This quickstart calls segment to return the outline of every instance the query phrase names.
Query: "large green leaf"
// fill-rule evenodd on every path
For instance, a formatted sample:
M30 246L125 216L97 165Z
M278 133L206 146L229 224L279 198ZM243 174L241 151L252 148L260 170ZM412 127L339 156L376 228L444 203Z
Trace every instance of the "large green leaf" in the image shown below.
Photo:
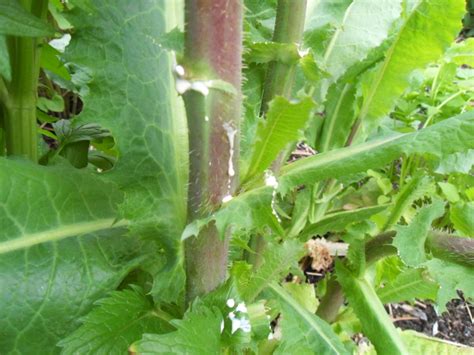
M316 142L316 148L320 153L328 151L335 148L339 148L345 145L355 118L355 99L356 89L355 85L343 82L337 82L330 87L327 94L327 98L325 106L325 117L320 136Z
M224 320L219 310L215 308L210 308L201 303L195 302L187 312L182 320L175 320L171 322L178 329L173 332L165 334L145 334L142 339L133 344L130 349L132 353L141 354L202 354L217 355L221 354L221 324Z
M263 252L260 256L262 260L262 264L256 267L251 270L246 268L247 264L242 264L242 262L237 262L234 267L232 273L236 281L237 288L241 297L247 302L251 302L272 282L283 276L296 261L300 259L303 253L303 249L301 244L294 241L287 241L281 244L273 243L269 243Z
M347 9L341 22L336 28L324 52L322 65L327 72L330 73L333 80L337 80L347 69L356 63L365 59L370 50L379 46L387 37L390 29L393 23L398 17L401 11L401 0L380 0L375 2L368 0L354 0Z
M459 202L451 206L450 214L450 218L454 226L458 232L462 235L473 238L474 236L474 201L469 202Z
M315 235L323 235L328 232L339 232L344 230L348 225L369 219L372 216L387 209L391 204L389 204L367 207L366 207L348 211L341 211L330 213L325 216L317 222L309 225L305 227L299 236L302 239L307 239Z
M443 340L438 338L430 337L412 330L402 331L402 337L407 346L412 354L433 354L456 355L472 355L474 351L472 348L461 344L457 344L452 342Z
M309 42L312 43L312 48L316 55L322 57L332 35L341 24L344 17L345 12L353 0L326 1L310 0L307 5L307 12L305 22L305 42Z
M389 113L398 98L409 85L408 77L414 69L421 68L438 59L451 44L459 31L459 22L464 12L464 0L422 0L417 5L415 9L409 13L405 23L399 31L392 45L386 53L384 61L372 72L368 73L367 77L362 86L364 100L359 117L362 123L363 135L366 135L378 125L379 120Z
M332 330L330 326L314 314L311 313L296 301L286 290L276 283L271 283L270 288L280 301L282 308L282 343L277 350L276 354L298 353L293 351L297 349L308 352L310 350L315 353L320 354L349 354L338 337Z
M154 310L153 303L145 295L142 289L135 287L127 290L113 292L109 297L96 302L96 306L83 320L83 325L65 339L58 344L63 348L62 354L128 354L128 348L135 341L139 340L143 333L152 332L156 333L173 330L171 326L164 326L163 321Z
M444 159L440 161L435 171L436 173L443 174L458 173L456 172L467 174L469 173L474 165L474 150L470 149L465 152L461 152L453 154L448 156Z
M247 175L249 179L268 168L282 150L290 143L299 139L299 131L303 129L310 116L311 111L315 105L309 97L297 103L292 103L282 97L278 96L270 102L268 111L266 115L266 119L261 121L257 129L256 138L252 157L250 161L249 168Z
M441 312L446 311L446 303L452 299L458 297L456 290L461 290L466 298L474 299L474 272L473 268L447 261L438 259L432 259L425 264L430 272L430 275L438 282L440 286L437 297L437 302Z
M361 322L364 333L375 346L378 353L391 354L407 354L406 348L398 332L391 321L382 304L372 287L363 275L357 277L341 262L337 262L336 265L337 278L340 283L349 302L354 311Z
M200 230L212 221L215 221L216 227L222 240L228 228L233 228L234 231L242 230L256 232L263 232L265 227L269 227L278 234L282 234L283 230L275 216L275 212L272 208L272 201L273 195L271 187L263 187L246 192L234 198L229 202L225 203L220 209L207 218L196 220L185 227L182 236L183 240L193 236L198 236Z
M439 286L430 278L425 269L418 268L416 269L409 269L401 273L391 282L384 285L384 287L377 290L377 294L384 304L406 301L414 301L415 298L422 299L428 299L435 300Z
M425 250L425 242L433 220L440 217L444 214L444 202L440 200L435 200L432 205L423 206L410 224L396 226L397 233L392 244L397 247L399 256L405 264L412 267L416 267L426 261Z
M302 184L312 183L329 178L336 178L364 171L385 165L403 154L425 153L437 156L443 156L474 147L474 112L467 112L416 132L407 134L399 134L365 143L320 154L300 160L286 166L282 170L282 174L279 179L279 191L286 192L292 188Z
M284 193L293 188L303 184L309 184L329 178L337 178L365 171L385 165L403 154L426 153L442 156L474 146L474 113L470 112L447 120L414 133L397 135L382 139L332 151L303 159L282 168L282 176L278 177L279 189ZM222 237L228 226L233 226L237 229L254 230L259 230L267 226L280 233L282 229L276 221L272 208L272 187L261 187L244 193L234 198L211 216L202 220L195 221L186 227L182 237L186 238L193 235L197 235L200 229L214 219ZM366 218L379 210L379 206L368 209L342 212L340 216L335 214L329 216L319 223L308 226L304 235L331 230L337 222L337 218L341 218L343 224L348 217L348 224L356 218ZM418 187L418 179L403 189L396 200L396 206L392 207L391 220L397 221L406 207L429 190L426 180Z
M18 0L0 0L0 35L9 35L18 36L37 37L50 36L54 34L55 32L53 28L45 22L36 17L23 8Z
M178 3L162 0L115 1L111 0L101 0L93 3L97 11L91 14L76 8L69 20L75 27L75 35L66 52L67 59L79 66L89 68L93 73L93 80L89 84L89 95L84 98L84 110L78 118L81 123L97 123L110 130L115 139L119 154L119 158L113 170L106 177L117 182L126 195L121 208L122 215L132 221L132 229L157 241L166 249L169 260L165 269L168 274L164 279L156 279L154 293L162 299L174 301L184 285L184 275L179 265L180 244L179 237L186 221L187 139L184 113L181 101L174 88L173 67L173 56L158 44L156 39L176 25L176 7ZM167 282L173 278L173 285ZM139 221L141 226L135 227Z
M431 192L434 192L433 185L429 177L419 174L412 177L397 194L394 199L394 203L391 209L387 220L382 228L384 231L390 229L393 225L397 223L403 214L413 203L416 200Z
M79 318L91 308L92 303L117 286L125 275L139 263L137 239L127 236L122 222L115 223L118 203L122 200L122 195L113 184L103 182L90 174L73 170L68 166L47 168L22 161L13 161L2 158L0 162L0 277L0 346L3 353L58 353L55 343L79 325Z

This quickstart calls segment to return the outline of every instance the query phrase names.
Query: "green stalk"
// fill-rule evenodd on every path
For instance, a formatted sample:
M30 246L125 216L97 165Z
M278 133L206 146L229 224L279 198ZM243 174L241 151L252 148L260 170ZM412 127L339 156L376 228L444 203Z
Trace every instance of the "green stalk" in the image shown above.
M235 92L233 94L216 89L204 90L187 90L183 95L188 120L190 169L188 201L188 221L206 216L222 205L224 197L233 195L238 184L239 126L241 107L241 89L242 19L243 3L238 0L186 0L185 5L185 48L182 79L191 83L201 80L201 85L209 80L221 80L233 85ZM188 302L200 295L210 292L225 280L227 268L228 240L220 240L215 225L210 225L201 231L198 237L186 240L185 245L187 284L186 298Z
M273 42L284 43L294 43L299 44L301 41L304 25L307 1L305 0L279 0L278 3L275 27L273 37ZM271 62L269 66L266 77L262 102L262 115L267 112L269 102L277 95L289 98L293 86L296 64L287 64L279 62Z
M4 124L6 139L6 149L8 155L15 155L24 156L36 162L38 158L37 145L36 106L38 81L40 65L40 44L42 39L38 38L18 37L10 37L7 38L12 71L12 80L7 86L8 95L3 103L5 111ZM23 7L34 15L41 18L46 19L48 0L22 0L21 3Z
M300 44L304 28L307 0L278 0L277 11L274 33L273 34L273 42L284 43L293 43ZM287 64L279 62L271 62L267 70L261 107L261 116L265 115L268 109L269 102L276 96L290 97L294 81L294 77L297 64ZM256 253L248 254L248 261L255 266L261 265L263 252L267 245L267 241L261 235L256 235L251 238L250 243ZM285 160L287 156L286 149L277 157L272 166L272 171L278 171Z

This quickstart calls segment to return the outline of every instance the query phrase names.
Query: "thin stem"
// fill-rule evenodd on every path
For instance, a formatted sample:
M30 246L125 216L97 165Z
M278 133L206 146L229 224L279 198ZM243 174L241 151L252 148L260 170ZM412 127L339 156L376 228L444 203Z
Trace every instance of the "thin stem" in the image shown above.
M339 309L344 302L344 294L340 285L333 276L328 282L327 289L326 293L321 300L316 313L319 317L329 323L334 322L338 314Z
M169 324L172 325L170 322L174 319L176 319L177 318L173 316L160 308L156 308L150 313L154 316L163 320Z
M434 111L435 112L431 114L420 128L420 129L429 125L434 117L441 108L443 107L448 103L460 95L464 94L466 92L462 91L460 91L451 95L438 105Z

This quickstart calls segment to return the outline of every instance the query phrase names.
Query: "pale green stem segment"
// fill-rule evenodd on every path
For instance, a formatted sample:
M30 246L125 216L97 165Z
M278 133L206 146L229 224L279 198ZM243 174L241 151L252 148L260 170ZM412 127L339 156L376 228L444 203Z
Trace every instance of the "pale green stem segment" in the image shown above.
M278 2L275 26L273 37L273 42L283 43L300 44L302 37L307 4L307 0L279 0ZM289 98L293 87L296 64L289 64L278 62L270 62L266 76L261 108L261 115L264 116L268 109L269 102L277 95ZM262 262L261 257L267 244L265 239L261 236L254 236L250 243L252 249L256 252L248 254L248 261L254 265L260 265ZM286 148L276 159L272 166L272 171L278 171L288 155Z
M124 220L116 222L115 218L108 218L106 219L102 219L89 222L77 223L69 225L63 225L54 229L44 231L30 234L26 233L20 237L3 242L0 243L0 254L3 254L32 247L39 244L57 241L68 238L92 233L115 228L123 227L128 225L128 221Z
M35 162L38 160L37 141L36 109L37 89L40 65L40 52L42 39L38 38L18 37L9 36L7 39L12 71L12 78L11 82L6 84L7 95L3 98L5 139L7 154L12 155L24 156ZM48 0L20 0L22 6L34 15L40 18L46 18L48 4Z
M185 48L182 68L176 72L181 72L181 78L190 84L199 80L198 87L192 87L183 94L187 114L189 137L189 167L188 222L205 217L214 211L235 192L238 182L239 138L239 125L241 108L242 34L242 24L243 2L239 0L186 0L185 5ZM202 230L198 237L186 239L185 246L187 282L186 298L189 303L197 296L210 292L225 280L227 269L228 239L221 240L214 225L210 225ZM219 80L233 86L234 94L207 87L208 80Z
M307 0L279 0L278 3L276 20L273 38L273 42L282 43L300 44L304 27L304 21L305 19ZM268 103L277 95L289 98L293 86L296 64L287 64L279 62L271 62L269 66L266 77L262 102L262 115L268 110Z

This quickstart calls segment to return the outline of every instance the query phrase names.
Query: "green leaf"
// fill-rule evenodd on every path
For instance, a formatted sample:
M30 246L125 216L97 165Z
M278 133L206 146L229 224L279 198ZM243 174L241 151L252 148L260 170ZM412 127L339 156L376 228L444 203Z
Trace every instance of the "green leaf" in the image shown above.
M300 284L296 283L288 282L282 285L285 290L291 295L291 297L307 310L311 313L315 313L319 303L315 293L315 286L311 284L305 283Z
M468 237L474 237L474 201L469 202L460 202L455 204L450 207L450 218L456 230L462 235Z
M184 288L184 272L181 267L181 250L180 235L186 222L186 199L188 147L184 108L174 86L172 54L156 44L156 39L176 27L175 3L161 0L152 4L148 1L138 0L132 3L109 0L94 1L95 10L92 14L76 8L69 18L75 29L75 34L65 52L66 60L82 68L88 68L93 74L93 80L88 84L89 94L84 97L84 110L77 118L79 123L96 123L110 131L116 142L119 158L115 166L105 177L116 182L124 192L125 198L120 210L123 217L132 221L131 230L154 240L165 250L168 261L161 273L155 275L154 295L165 301L175 301ZM171 277L174 283L169 283Z
M297 193L295 198L293 210L291 216L291 225L286 234L288 238L293 238L299 235L304 228L307 224L308 214L310 210L311 204L310 204L312 197L312 191L309 189L303 189Z
M271 283L270 288L280 301L282 309L282 319L281 323L282 329L282 342L274 354L287 354L297 347L302 345L307 352L310 349L313 353L322 354L349 354L337 336L332 330L330 326L314 314L310 312L302 306L283 288L275 283Z
M316 235L323 235L328 232L339 232L344 230L348 226L354 223L369 219L372 216L383 211L391 205L389 204L367 207L366 207L348 211L333 212L328 214L316 223L307 226L300 234L300 239L306 239L309 237Z
M193 236L198 236L200 230L214 220L220 236L223 240L228 229L232 227L234 231L243 230L250 232L263 232L267 226L279 235L283 235L283 230L275 216L272 207L273 192L269 186L248 191L234 198L225 204L217 211L210 216L206 218L195 220L185 227L181 237L184 240Z
M394 204L386 221L382 230L385 231L389 229L398 222L407 209L412 206L413 202L427 194L434 192L433 185L430 178L419 174L417 174L408 181L394 198Z
M426 261L425 248L426 239L432 223L435 219L441 217L444 213L444 202L441 200L435 200L431 205L423 206L410 224L403 226L399 225L395 227L397 233L393 241L393 245L397 247L398 251L400 257L406 265L414 267L421 265L422 263Z
M58 121L60 119L57 117L51 116L45 113L38 109L37 108L36 113L37 119L42 123L53 123Z
M78 7L91 13L92 13L97 10L96 9L92 3L91 0L70 0L71 4Z
M459 194L455 185L449 183L443 182L438 182L438 184L442 191L445 197L450 203L454 203L459 202L460 198Z
M446 311L446 303L452 299L458 297L456 290L461 290L466 298L474 299L474 283L472 282L474 279L474 268L438 259L432 259L425 263L432 277L439 283L440 287L437 296L437 303L441 312Z
M54 112L60 112L64 111L65 104L62 96L55 92L54 91L54 96L50 99L49 99L45 97L39 97L37 101L37 107L41 110L45 112L51 111Z
M303 253L303 249L302 244L292 240L289 240L281 244L271 243L264 251L262 257L262 264L252 270L246 268L241 264L237 262L237 268L234 268L232 273L237 281L237 288L241 297L247 302L251 302L272 282L283 276L283 274L287 273L290 267L299 260Z
M267 169L283 149L290 143L299 139L299 131L303 129L310 116L311 111L314 107L313 101L308 97L297 103L293 103L282 97L278 96L270 102L268 111L265 120L262 120L257 128L256 139L252 156L249 165L249 169L247 174L247 178L251 178Z
M2 0L0 3L0 35L26 36L27 37L41 37L54 35L55 31L50 25L36 17L23 8L19 1L15 0Z
M57 75L63 79L70 81L71 77L68 71L64 65L59 58L60 52L51 46L52 45L46 44L48 45L43 45L41 52L41 56L40 63L41 68L45 69Z
M339 1L309 1L307 5L307 13L305 23L305 32L304 36L306 45L312 44L311 46L316 55L322 57L332 35L342 23L344 15L352 0L343 0Z
M339 149L309 157L290 164L282 168L282 174L279 179L279 190L284 193L290 189L299 185L323 180L329 178L337 178L380 167L392 161L403 154L426 153L438 156L445 156L457 151L461 151L474 146L474 112L467 112L413 133L395 135L353 146Z
M267 63L273 61L280 62L286 64L295 64L300 58L296 44L271 42L261 42L259 43L254 43L249 46L249 52L247 56L247 62L260 64Z
M365 253L366 237L367 231L370 227L370 225L365 223L361 223L360 225L356 225L350 229L344 237L344 240L349 243L349 247L347 253L348 267L352 272L355 277L363 277L366 267L366 251Z
M421 0L409 15L402 27L398 32L393 43L387 52L384 60L373 72L368 73L366 82L362 85L364 101L359 116L362 123L363 135L367 135L376 127L381 119L390 112L394 105L396 100L409 85L409 76L414 69L421 68L438 59L443 53L446 48L450 46L459 31L459 20L464 12L464 0Z
M435 170L436 173L440 174L461 173L468 174L471 170L474 164L474 149L470 149L465 152L461 152L450 155L440 161L439 164Z
M11 72L10 59L7 45L6 41L6 37L4 35L0 35L0 78L2 77L7 80L5 81L10 81L11 79Z
M54 123L53 127L59 139L61 144L69 144L77 142L98 140L103 138L110 137L110 133L96 124L76 124L75 121L67 120L60 120Z
M407 354L405 346L398 332L391 321L384 308L380 300L377 296L374 290L364 276L355 277L350 270L345 267L342 262L336 262L336 268L337 278L343 289L344 293L357 316L361 322L364 333L375 346L377 352L387 354Z
M451 61L460 66L463 65L467 65L474 68L474 38L466 38L465 40L454 44L449 48L445 55L445 58L450 61Z
M125 236L124 221L117 221L117 206L123 197L113 184L104 182L86 172L69 169L65 166L43 167L24 161L15 161L2 158L0 162L0 235L0 305L0 327L2 334L0 341L1 352L36 353L40 349L43 354L57 353L56 342L79 326L78 318L88 312L94 302L118 286L124 276L140 262L138 241L134 238Z
M405 301L413 302L415 298L435 300L439 287L427 274L426 270L421 268L415 269L408 269L399 274L392 282L387 283L381 288L377 289L377 294L382 303L395 303Z
M355 119L355 100L356 88L353 84L349 84L344 82L337 82L330 87L327 94L327 98L325 106L325 117L320 136L316 143L316 150L321 153L337 148L343 147L346 143L353 123Z
M168 32L164 34L159 38L158 37L158 42L166 49L175 51L177 53L183 53L184 47L184 33L177 27L175 27L175 28Z
M178 330L165 334L145 334L142 339L133 344L130 348L130 351L138 355L145 354L208 354L217 355L221 354L221 348L220 344L222 315L217 309L211 308L197 302L187 311L182 320L174 320L171 322Z
M83 325L66 338L60 341L58 345L63 348L62 353L65 354L80 354L79 353L90 354L94 353L127 354L128 348L133 342L139 340L143 333L156 332L163 332L163 329L168 330L172 330L171 326L163 326L162 321L154 312L153 303L145 295L142 289L138 287L134 287L131 289L113 292L108 298L102 299L95 303L96 307L82 320Z
M423 334L410 330L405 331L401 332L402 337L408 348L412 354L433 354L456 355L468 355L474 353L472 348L461 344L457 344L437 338L427 336Z
M365 59L370 50L379 46L386 39L394 21L399 17L401 10L401 0L380 0L376 2L372 2L365 0L354 0L346 10L341 23L337 27L331 38L331 39L325 50L323 58L323 66L331 75L333 80L337 80L349 67Z

